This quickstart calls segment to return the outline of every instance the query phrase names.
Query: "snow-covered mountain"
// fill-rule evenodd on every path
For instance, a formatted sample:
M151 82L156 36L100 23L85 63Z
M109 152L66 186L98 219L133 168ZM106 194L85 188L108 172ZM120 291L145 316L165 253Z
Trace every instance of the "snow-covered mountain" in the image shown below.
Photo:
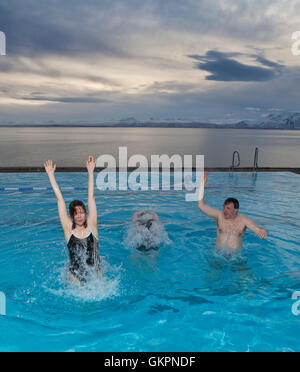
M271 114L264 116L263 119L255 120L247 120L241 121L237 123L232 124L224 123L219 122L218 124L212 123L207 123L199 121L195 121L180 119L171 119L157 120L151 119L147 121L139 121L135 118L131 118L123 120L120 120L118 124L126 126L128 125L140 127L171 127L194 128L227 128L250 129L258 128L259 129L300 129L300 113L280 112L282 113Z
M155 119L151 118L147 120L139 120L134 117L123 119L116 121L104 121L100 122L96 121L58 122L51 121L51 122L25 124L17 123L11 123L5 124L0 123L0 127L7 125L12 127L14 126L18 127L29 126L46 126L59 127L63 126L70 127L136 127L163 128L213 128L256 129L287 129L291 130L296 129L300 129L300 113L293 112L295 113L280 112L282 113L270 114L258 120L246 120L235 123L229 123L218 121L218 123L206 122L202 122L199 120L188 120L179 118L171 119L172 118L164 119Z
M300 113L289 113L283 112L276 114L271 114L267 115L264 119L261 119L255 122L251 121L242 121L234 125L235 128L249 128L272 129L300 129Z

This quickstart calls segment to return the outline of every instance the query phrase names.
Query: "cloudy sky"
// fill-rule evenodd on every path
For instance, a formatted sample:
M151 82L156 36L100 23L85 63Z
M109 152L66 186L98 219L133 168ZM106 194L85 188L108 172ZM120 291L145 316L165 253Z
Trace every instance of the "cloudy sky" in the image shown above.
M0 56L0 123L93 122L116 120L132 117L142 120L149 119L174 119L199 120L205 122L233 122L244 119L258 118L275 111L297 111L299 104L300 74L300 57L292 54L292 34L300 29L300 0L83 0L0 0L0 30L6 34L7 56Z

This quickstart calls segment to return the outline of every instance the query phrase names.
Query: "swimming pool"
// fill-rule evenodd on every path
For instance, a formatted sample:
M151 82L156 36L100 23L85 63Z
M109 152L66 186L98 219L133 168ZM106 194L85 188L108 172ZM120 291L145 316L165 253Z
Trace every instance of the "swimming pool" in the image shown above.
M195 203L186 203L184 191L132 192L95 192L100 218L100 251L106 277L83 288L71 288L66 284L67 251L57 213L56 200L52 191L32 189L32 187L49 187L47 176L43 174L0 174L1 227L0 254L0 291L5 292L7 303L7 317L0 317L0 351L149 351L153 352L200 351L300 351L299 339L300 319L292 313L292 293L300 289L300 177L291 173L258 173L255 178L250 174L211 173L205 200L214 207L220 208L227 197L232 196L240 200L242 212L270 231L269 239L262 241L250 232L246 233L243 253L228 261L214 253L216 234L215 223L200 213ZM145 209L157 211L171 240L158 251L148 255L128 249L124 244L132 213ZM59 185L63 188L78 186L78 190L70 189L63 192L67 204L75 198L87 200L86 191L80 188L87 186L87 174L56 174Z

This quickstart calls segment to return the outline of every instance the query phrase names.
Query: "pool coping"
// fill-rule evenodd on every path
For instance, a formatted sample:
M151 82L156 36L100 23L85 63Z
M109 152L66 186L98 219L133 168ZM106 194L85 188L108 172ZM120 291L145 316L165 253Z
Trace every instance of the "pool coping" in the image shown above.
M234 172L246 172L250 173L255 172L291 172L300 175L300 168L279 168L261 167L257 169L253 169L252 167L247 168L247 167L234 168ZM0 167L0 173L45 173L45 169L42 167ZM87 172L87 169L83 167L60 167L56 169L56 173L83 173ZM233 172L229 167L208 167L205 169L209 172ZM138 170L140 168L128 168L127 171L132 172ZM98 172L108 169L106 168L96 168L95 171ZM195 172L198 170L194 167L191 171ZM171 168L170 172L174 172L176 170ZM118 172L122 171L118 168L115 169ZM151 170L149 167L149 173Z

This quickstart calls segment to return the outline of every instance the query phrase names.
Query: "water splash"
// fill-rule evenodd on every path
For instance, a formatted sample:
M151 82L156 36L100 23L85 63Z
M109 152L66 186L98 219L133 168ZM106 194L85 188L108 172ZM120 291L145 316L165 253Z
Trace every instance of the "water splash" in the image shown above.
M53 280L53 275L45 282L43 286L45 290L54 295L69 299L73 299L77 301L88 302L97 302L117 297L121 295L121 288L120 286L123 270L122 266L110 266L102 257L101 266L103 275L100 277L94 272L89 275L87 282L81 285L80 286L74 283L70 283L68 280L68 269L66 264L63 268L58 269L58 271L54 281Z
M163 225L160 221L154 220L152 215L146 214L137 221L133 222L128 231L125 241L126 246L132 249L139 250L142 246L145 251L153 249L157 250L163 245L171 244L167 233ZM149 225L149 223L152 219L152 221Z

